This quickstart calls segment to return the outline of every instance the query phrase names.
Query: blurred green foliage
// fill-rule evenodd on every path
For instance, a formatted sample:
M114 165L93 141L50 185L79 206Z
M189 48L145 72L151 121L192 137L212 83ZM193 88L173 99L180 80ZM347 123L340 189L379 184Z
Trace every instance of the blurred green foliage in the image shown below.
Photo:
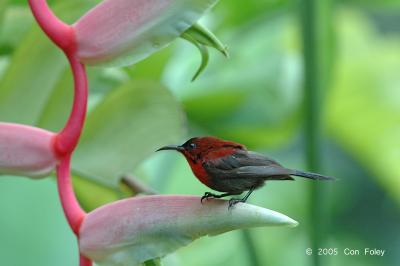
M117 184L122 174L133 174L161 193L193 194L200 195L207 189L195 179L181 155L168 153L152 154L155 149L164 144L180 143L190 136L214 135L240 142L251 148L273 156L285 165L295 168L305 168L304 151L303 66L299 12L302 1L270 1L250 0L244 4L233 1L221 1L202 22L210 27L229 48L230 60L212 51L209 66L196 82L190 82L199 60L197 50L185 42L179 41L134 66L123 68L89 68L90 99L88 121L73 163L75 189L83 206L88 210L125 196ZM331 61L322 104L323 142L322 151L323 173L338 177L340 181L324 184L325 216L318 221L310 220L309 182L302 180L295 182L271 182L252 196L249 202L282 212L301 222L297 229L263 228L233 232L217 237L202 239L166 258L164 265L311 265L311 258L305 255L305 249L311 245L307 229L315 223L323 222L329 225L322 248L338 248L340 255L323 257L323 265L399 265L400 224L400 76L397 72L400 66L400 1L353 1L334 1L332 13L332 32L322 42L328 42L330 49L323 54ZM72 92L72 82L66 59L47 39L35 24L25 1L0 0L0 120L37 125L50 130L60 130L69 112ZM0 177L0 265L73 265L77 258L75 240L64 219L53 179L37 181L13 177ZM71 23L98 1L58 1L50 1L57 14ZM386 249L385 257L345 256L342 250L347 247L363 250L368 247Z

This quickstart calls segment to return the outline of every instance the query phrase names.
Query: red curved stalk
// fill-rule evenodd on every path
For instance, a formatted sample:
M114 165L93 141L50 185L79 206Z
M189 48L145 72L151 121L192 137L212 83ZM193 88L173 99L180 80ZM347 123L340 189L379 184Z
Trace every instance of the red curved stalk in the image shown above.
M74 36L72 27L66 24L57 18L50 9L45 0L29 0L30 7L39 25L52 41L65 52L70 64L74 79L74 96L72 109L66 125L56 137L54 144L55 151L61 159L60 163L57 167L57 176L59 195L67 220L75 234L78 236L80 223L86 214L81 208L75 196L71 182L70 169L70 160L71 154L75 148L80 136L83 126L86 114L88 93L87 78L85 67L79 62L75 56L74 45Z
M80 266L92 266L92 261L82 255L80 255Z
M30 7L35 18L42 29L51 40L60 48L64 51L69 61L74 79L74 96L72 109L70 115L66 124L56 137L54 144L54 150L61 160L57 168L57 184L61 203L67 220L73 232L79 238L79 230L82 222L86 215L86 212L81 207L74 192L71 179L70 166L71 155L77 144L84 124L87 107L88 91L87 76L85 68L75 57L75 38L73 28L56 17L47 4L46 0L29 0ZM80 261L80 266L92 266L92 262L81 254Z
M63 50L69 60L74 78L74 98L73 107L68 120L64 128L57 136L55 144L55 150L57 154L61 158L67 154L71 153L75 148L80 136L86 114L87 98L87 77L85 67L79 62L75 56L75 43L74 30L70 25L66 24L56 17L47 4L46 0L29 0L29 2L32 12L41 28L53 42Z
M62 156L70 153L74 150L79 140L80 135L84 124L86 114L87 106L88 91L87 76L85 68L73 55L67 55L70 63L74 79L74 93L73 106L68 120L65 126L62 130L58 135L56 139L55 145L55 149L58 155Z
M67 155L62 159L60 163L57 167L57 182L60 200L67 220L71 228L77 237L79 234L79 229L82 222L86 215L86 212L81 208L79 203L75 195L72 184L70 170L70 155Z
M46 0L29 0L29 4L31 8L33 14L38 23L42 29L51 40L64 51L68 51L72 50L75 42L74 37L73 28L69 25L63 22L58 18L54 14L49 7Z

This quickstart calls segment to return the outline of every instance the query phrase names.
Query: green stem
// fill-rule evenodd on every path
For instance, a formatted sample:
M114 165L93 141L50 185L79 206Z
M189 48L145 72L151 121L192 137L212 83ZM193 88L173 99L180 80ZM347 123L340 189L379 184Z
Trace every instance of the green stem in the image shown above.
M255 244L250 233L250 230L246 229L242 229L244 230L241 230L243 239L249 259L249 264L247 265L256 266L260 266L262 265L259 260L258 254L257 253Z
M321 169L320 130L321 126L321 104L323 97L323 90L327 87L329 68L329 59L331 15L332 5L331 0L304 0L300 2L303 45L304 67L304 101L305 123L305 138L306 160L307 166L310 171L319 172ZM322 187L316 182L311 183L310 206L310 233L311 247L314 251L323 246L323 239L325 228L323 228L323 200L322 202L323 194ZM313 255L313 266L322 265L320 256Z

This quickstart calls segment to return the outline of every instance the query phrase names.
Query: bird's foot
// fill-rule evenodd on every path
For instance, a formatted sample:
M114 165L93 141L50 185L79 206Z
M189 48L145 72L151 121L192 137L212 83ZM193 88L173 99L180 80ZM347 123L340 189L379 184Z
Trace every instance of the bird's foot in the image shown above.
M233 198L229 200L229 204L228 209L229 209L233 208L236 204L241 203L245 203L246 201L246 199L239 199Z
M206 192L203 197L202 195L201 202L202 204L204 199L208 200L210 198L215 198L217 199L232 195L231 193L224 193L219 195L211 193L212 192Z
M256 188L252 187L242 199L237 199L233 198L229 200L229 205L228 210L232 208L235 205L240 202L243 203L245 203L251 194L254 190Z
M219 196L209 192L205 192L203 196L201 198L201 203L203 203L203 200L208 200L210 198L216 198Z

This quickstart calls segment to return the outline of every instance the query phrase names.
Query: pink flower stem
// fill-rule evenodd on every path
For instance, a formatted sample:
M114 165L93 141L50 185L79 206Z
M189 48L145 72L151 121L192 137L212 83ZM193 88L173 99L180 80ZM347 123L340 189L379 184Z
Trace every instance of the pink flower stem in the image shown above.
M87 76L85 68L76 58L72 55L67 54L71 67L74 78L74 97L72 110L70 114L69 118L65 126L62 130L58 135L56 139L55 145L55 149L56 153L60 156L71 153L75 148L79 140L84 123L86 114L87 106L88 91Z
M71 155L67 155L62 159L60 163L57 167L57 183L59 195L62 207L67 220L71 228L75 235L79 238L79 232L82 221L84 220L87 214L81 207L78 201L74 192L71 178L70 163ZM80 256L80 266L92 266L92 261L81 255Z
M86 215L86 213L81 207L75 195L73 188L71 179L70 166L70 162L71 156L67 155L62 159L60 163L57 167L57 182L60 200L67 220L71 228L75 234L79 237L79 232L80 226L82 222Z
M71 155L75 148L79 140L86 116L88 93L87 75L84 65L80 63L76 56L76 47L74 29L70 25L66 24L56 17L45 0L28 0L33 14L39 25L45 33L57 46L63 50L70 64L74 79L74 96L72 109L67 122L63 129L58 134L54 143L54 150L60 159L60 163L57 167L57 184L61 203L67 220L72 230L79 239L80 226L87 213L81 207L74 192L71 177L71 172L70 165ZM81 254L80 261L80 266L91 266L92 262Z
M82 255L80 255L80 266L92 266L92 261L88 259Z
M65 126L58 135L55 142L55 150L57 155L61 158L67 154L71 153L77 145L81 132L85 118L86 113L88 88L86 71L84 65L79 62L75 55L76 50L74 30L72 26L64 23L55 16L47 4L46 0L29 0L29 2L32 12L41 28L54 43L63 50L69 60L74 78L74 98L73 107L69 118Z
M29 0L29 4L33 14L38 23L42 29L51 40L64 51L69 51L73 50L75 45L74 30L70 25L66 24L56 17L52 11L47 4L46 0Z

